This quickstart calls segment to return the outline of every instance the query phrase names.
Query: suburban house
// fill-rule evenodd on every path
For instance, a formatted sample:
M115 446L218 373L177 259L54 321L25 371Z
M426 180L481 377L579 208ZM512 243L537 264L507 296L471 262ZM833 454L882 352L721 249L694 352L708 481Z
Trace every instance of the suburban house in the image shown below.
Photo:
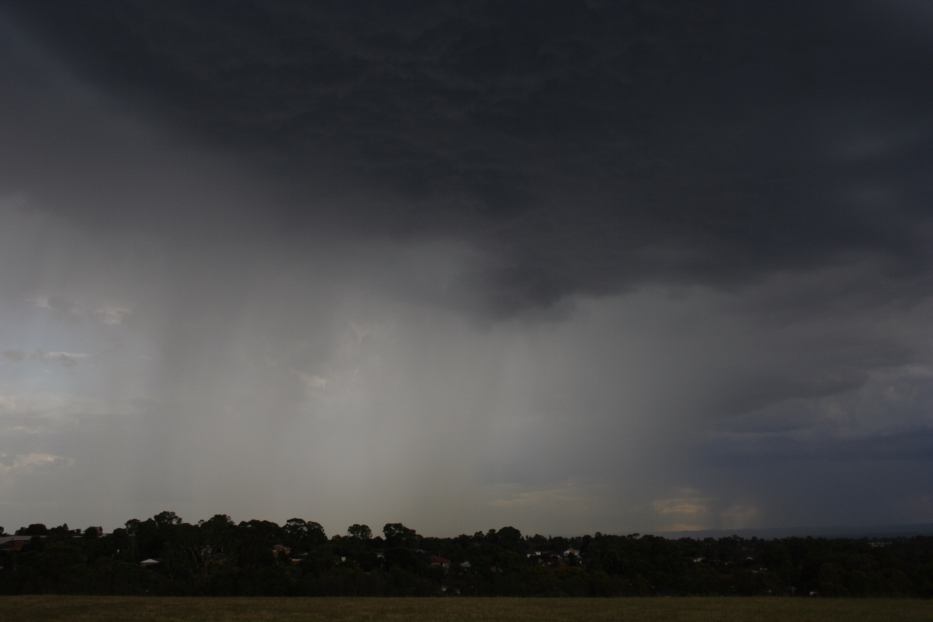
M445 569L449 569L451 563L450 560L444 557L436 555L431 555L430 566L433 567L439 567Z
M10 536L0 536L0 551L19 552L31 541L34 536L16 535Z

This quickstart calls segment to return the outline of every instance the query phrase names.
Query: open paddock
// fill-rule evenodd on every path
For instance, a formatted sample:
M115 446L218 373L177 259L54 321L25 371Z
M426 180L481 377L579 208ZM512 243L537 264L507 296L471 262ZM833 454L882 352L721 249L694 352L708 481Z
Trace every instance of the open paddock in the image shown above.
M774 621L817 622L836 620L848 622L916 622L933 620L933 601L884 599L694 598L543 599L537 598L222 598L48 596L0 596L0 622L105 622L126 620L159 622L266 621L285 622L416 621L485 622L498 620L538 622L543 621L705 622Z

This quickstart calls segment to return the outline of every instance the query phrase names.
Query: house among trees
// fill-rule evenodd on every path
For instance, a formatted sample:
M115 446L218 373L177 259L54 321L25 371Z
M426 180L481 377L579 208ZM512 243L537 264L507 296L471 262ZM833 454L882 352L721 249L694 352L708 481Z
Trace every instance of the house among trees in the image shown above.
M0 551L17 552L23 550L29 543L34 536L16 535L12 536L0 536Z
M555 596L671 595L675 594L869 596L933 596L933 580L928 572L933 553L933 537L890 538L879 548L869 539L682 539L674 540L637 534L566 537L524 536L514 527L448 538L425 537L399 523L386 524L382 536L374 536L362 525L355 525L351 534L328 537L317 523L293 518L283 525L257 520L236 523L226 514L193 524L186 523L170 511L145 520L131 519L107 535L97 528L81 530L37 524L21 528L16 535L0 535L0 594L50 593L204 595L331 595L414 596L418 595Z

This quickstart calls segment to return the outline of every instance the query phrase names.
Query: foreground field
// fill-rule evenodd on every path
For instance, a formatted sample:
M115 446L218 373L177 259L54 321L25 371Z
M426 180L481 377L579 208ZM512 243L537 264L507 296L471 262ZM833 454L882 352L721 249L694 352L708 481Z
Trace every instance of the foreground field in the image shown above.
M534 621L668 621L675 622L744 621L765 622L791 620L798 622L837 620L849 622L900 622L933 620L933 601L856 599L708 598L563 599L467 598L424 599L346 598L206 598L24 596L20 597L0 597L0 622L86 621L101 622L123 620L168 622L255 621L442 621L458 622L503 620Z

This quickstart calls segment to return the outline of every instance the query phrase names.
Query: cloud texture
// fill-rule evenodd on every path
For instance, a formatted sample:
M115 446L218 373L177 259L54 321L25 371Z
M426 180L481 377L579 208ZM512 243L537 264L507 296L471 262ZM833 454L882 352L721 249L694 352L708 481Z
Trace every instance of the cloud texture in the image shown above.
M929 521L933 353L929 207L933 89L928 78L933 16L915 2L856 2L845 13L826 1L800 6L678 2L314 3L112 2L0 3L0 81L16 86L0 93L0 518L8 529L31 521L107 524L169 508L192 520L222 511L240 518L306 516L337 532L354 522L403 522L427 533L470 532L504 524L550 533Z

